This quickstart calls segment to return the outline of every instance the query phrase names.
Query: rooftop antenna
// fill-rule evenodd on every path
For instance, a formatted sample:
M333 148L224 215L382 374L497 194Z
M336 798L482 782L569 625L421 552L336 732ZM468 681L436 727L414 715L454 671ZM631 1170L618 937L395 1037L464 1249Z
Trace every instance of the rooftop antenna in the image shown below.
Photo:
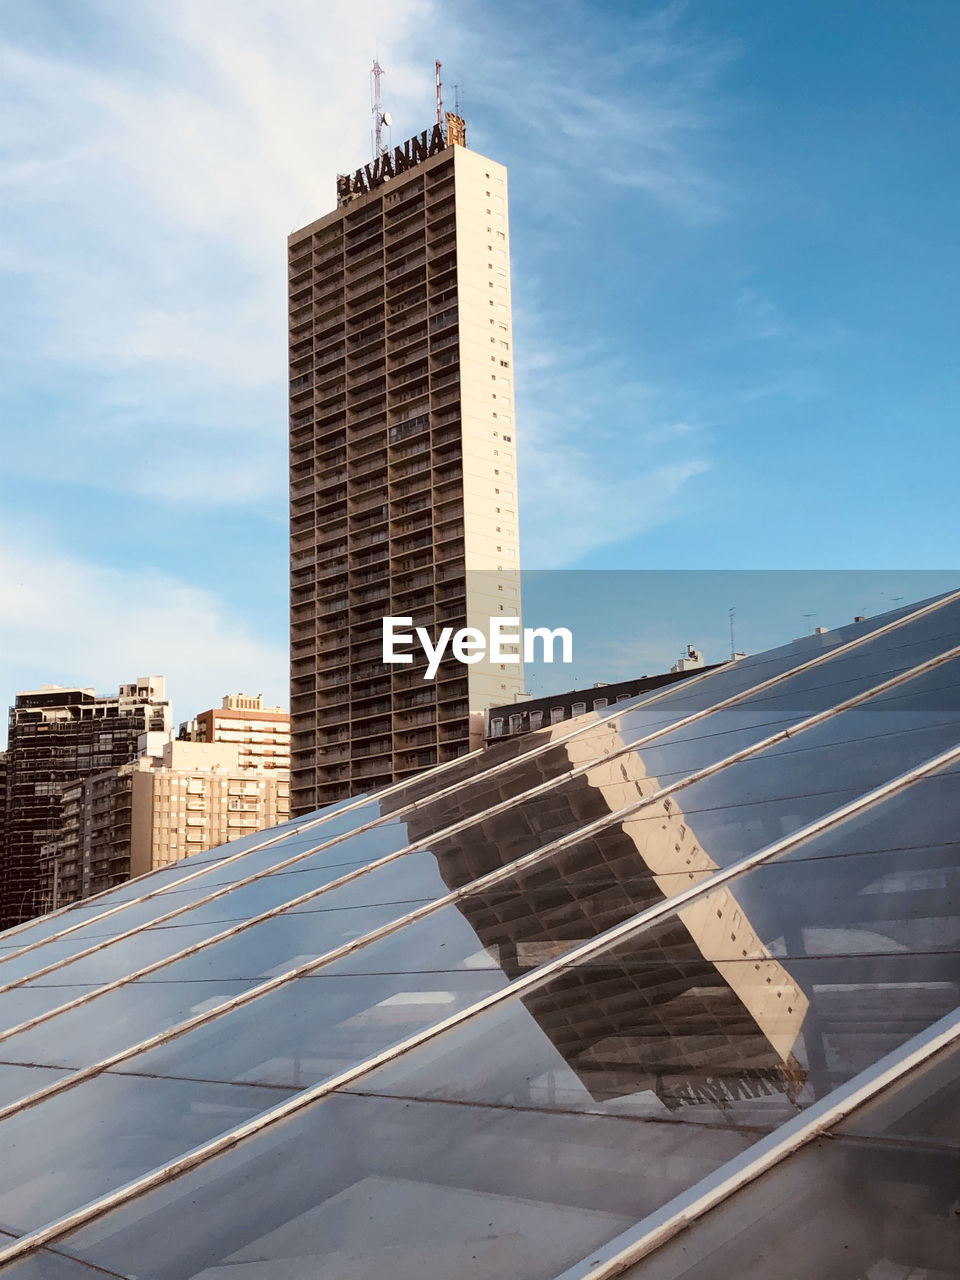
M457 83L453 85L455 96L454 112L458 116L462 117L463 113L462 111L463 83Z
M729 611L730 647L731 645L731 660L734 660L736 656L736 650L734 634L734 618L736 611L736 607L731 607Z
M373 153L373 160L377 160L389 149L383 145L382 135L384 126L390 128L392 124L392 119L389 112L385 112L382 108L381 93L381 77L385 72L375 56L372 68L371 75L372 112L374 119L374 129L372 137Z
M437 59L435 63L436 87L436 98L437 124L442 126L443 122L442 93L441 68L441 62Z

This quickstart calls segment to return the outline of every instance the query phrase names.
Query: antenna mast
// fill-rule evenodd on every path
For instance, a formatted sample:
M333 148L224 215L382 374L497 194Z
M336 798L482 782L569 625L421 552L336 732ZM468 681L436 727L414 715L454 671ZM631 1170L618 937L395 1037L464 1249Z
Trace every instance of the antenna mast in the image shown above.
M442 96L441 63L438 59L435 63L436 85L436 96L437 124L442 126L443 122L442 105Z
M381 87L380 81L384 71L376 57L372 65L371 78L372 112L374 119L374 129L372 138L373 148L373 158L375 162L388 148L384 147L382 137L383 125L390 127L392 121L389 113L382 110Z

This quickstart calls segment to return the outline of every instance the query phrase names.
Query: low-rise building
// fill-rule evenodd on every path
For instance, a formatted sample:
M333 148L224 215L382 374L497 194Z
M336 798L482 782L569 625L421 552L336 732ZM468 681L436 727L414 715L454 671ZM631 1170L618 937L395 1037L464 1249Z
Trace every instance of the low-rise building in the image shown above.
M212 708L198 714L195 718L180 725L179 736L180 740L204 743L234 743L239 747L239 767L290 770L290 714L280 707L265 707L262 694L250 695L241 694L224 696L221 708Z
M702 655L697 654L701 665L684 665L691 659L682 657L671 671L614 683L599 683L589 688L529 699L490 708L486 717L485 741L487 745L502 738L524 734L592 712L603 714L614 704L628 702L644 694L712 668L702 665Z

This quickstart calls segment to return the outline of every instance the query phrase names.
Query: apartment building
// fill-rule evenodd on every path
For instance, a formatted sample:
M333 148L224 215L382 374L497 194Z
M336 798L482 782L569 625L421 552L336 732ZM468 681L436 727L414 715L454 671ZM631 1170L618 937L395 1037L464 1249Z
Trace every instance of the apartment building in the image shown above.
M424 655L390 666L383 662L383 617L404 617L427 629L472 626L486 633L491 616L520 616L519 559L507 172L504 166L466 148L463 121L448 113L446 120L338 181L338 208L289 236L291 544L291 700L292 812L297 815L455 758L483 742L483 712L492 703L506 703L522 690L522 665L481 660L468 666L448 656L428 681Z
M239 767L290 770L290 714L282 708L264 706L263 694L249 695L241 694L224 696L221 708L212 708L200 713L193 720L181 723L178 736L181 740L205 743L235 743L239 748Z
M19 692L9 714L5 840L0 852L0 928L10 927L50 909L54 895L54 848L60 834L62 792L65 785L81 777L119 766L137 758L139 736L148 732L167 732L173 715L165 696L164 677L148 676L120 686L117 695L99 697L92 688L45 685L38 690Z
M90 896L146 872L212 848L243 835L273 827L289 817L289 771L273 766L255 767L240 762L241 746L236 743L210 743L164 740L164 735L148 735L145 754L136 761L77 780L63 789L60 835L55 846L52 905L61 906Z

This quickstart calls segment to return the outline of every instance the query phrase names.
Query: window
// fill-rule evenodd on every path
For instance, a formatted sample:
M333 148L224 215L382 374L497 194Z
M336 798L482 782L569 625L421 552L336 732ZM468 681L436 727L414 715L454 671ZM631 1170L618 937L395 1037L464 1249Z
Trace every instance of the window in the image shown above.
M563 707L555 707L550 709L550 724L556 724L562 722L565 718L565 712Z
M585 714L587 709L586 702L575 702L572 704L571 713L573 717L576 717Z

